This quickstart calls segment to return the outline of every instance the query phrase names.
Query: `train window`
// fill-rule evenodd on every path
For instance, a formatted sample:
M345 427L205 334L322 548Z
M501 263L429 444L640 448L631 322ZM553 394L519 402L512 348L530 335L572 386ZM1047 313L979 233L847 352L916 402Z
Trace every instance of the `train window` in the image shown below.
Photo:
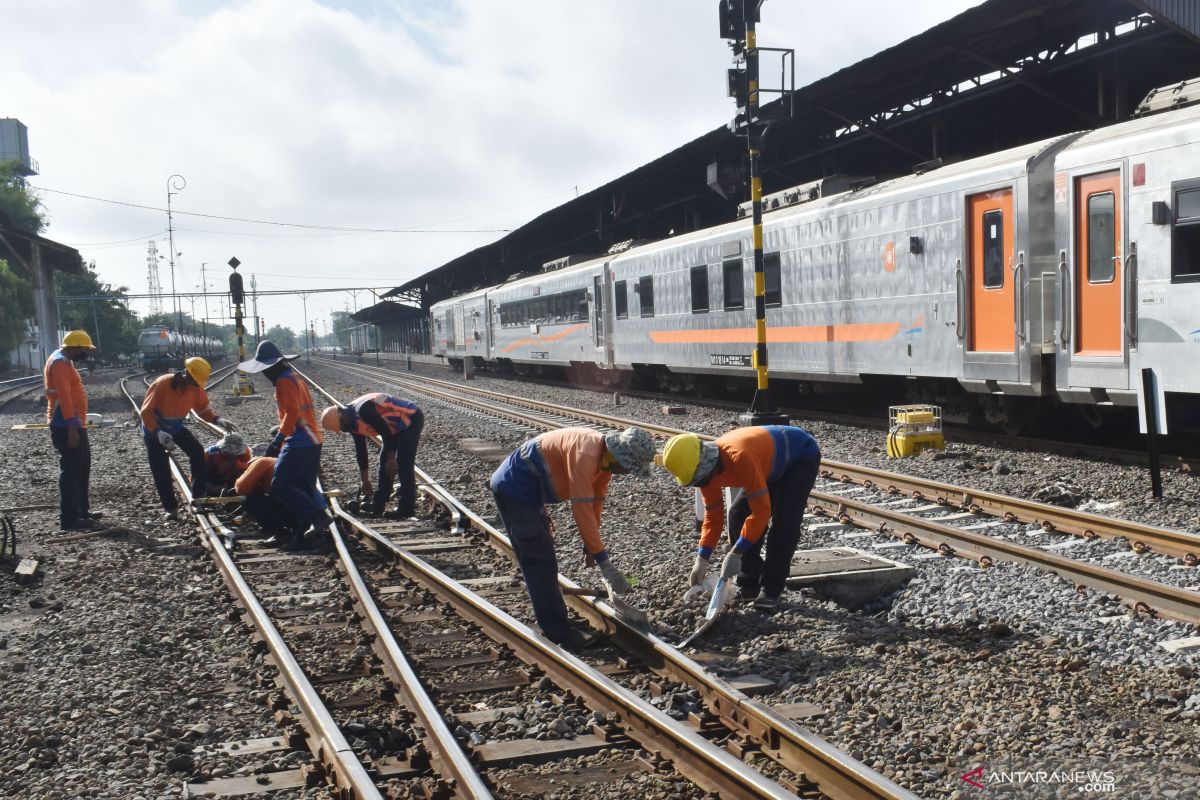
M645 317L654 317L654 299L653 276L644 276L638 279L637 290L639 296L640 316Z
M707 265L692 267L690 271L691 293L691 312L696 313L706 313L709 309L709 296L708 273Z
M765 306L770 307L782 307L781 265L780 255L777 251L772 253L765 253L763 257L765 298Z
M723 277L724 311L744 309L744 298L743 263L741 258L723 261Z
M1088 198L1088 235L1087 250L1089 283L1108 283L1113 281L1115 276L1116 237L1115 226L1115 198L1112 192L1092 194Z
M1200 183L1190 180L1181 188L1177 188L1174 199L1175 221L1172 232L1172 247L1171 280L1177 283L1200 282Z
M615 315L617 319L624 319L628 318L628 300L627 281L618 281L614 283L615 305Z
M991 289L1003 288L1004 284L1004 227L1003 212L998 210L986 212L983 216L983 282L984 288Z

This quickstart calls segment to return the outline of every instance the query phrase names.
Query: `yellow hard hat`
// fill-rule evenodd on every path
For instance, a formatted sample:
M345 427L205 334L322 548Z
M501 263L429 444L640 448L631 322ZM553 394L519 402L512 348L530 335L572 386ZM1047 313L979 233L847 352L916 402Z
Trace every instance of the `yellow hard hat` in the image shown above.
M686 486L691 483L700 460L701 452L701 441L696 435L688 433L674 436L666 444L662 453L661 462L663 467L674 476L681 486Z
M342 428L341 423L341 409L337 406L329 406L323 410L320 419L320 423L323 428L332 432L341 432Z
M212 371L212 368L208 361L200 357L192 357L185 360L184 365L185 370L199 386L204 387L206 384Z
M91 349L96 349L89 334L85 331L81 330L74 330L67 333L64 337L62 343L62 347L83 347Z

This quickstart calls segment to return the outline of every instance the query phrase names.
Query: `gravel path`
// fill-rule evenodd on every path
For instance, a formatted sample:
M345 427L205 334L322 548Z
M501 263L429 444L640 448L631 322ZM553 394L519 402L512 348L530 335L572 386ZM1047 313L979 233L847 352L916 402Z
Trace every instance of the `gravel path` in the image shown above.
M983 763L1018 768L1084 769L1097 764L1120 767L1117 797L1171 796L1173 779L1191 792L1198 773L1180 775L1175 767L1200 761L1198 651L1169 653L1156 642L1198 634L1191 626L1125 615L1122 607L1029 567L1004 563L985 571L961 559L917 559L914 548L887 553L918 568L917 579L868 610L854 613L804 593L788 592L775 616L735 607L701 645L726 657L712 668L728 676L758 674L775 681L778 689L764 698L769 703L813 702L827 711L809 724L813 730L924 797L969 796L960 776ZM645 482L622 477L613 480L602 533L617 565L638 581L635 597L659 627L680 636L694 627L701 609L680 604L694 545L691 498L659 469ZM1195 531L1197 509L1189 499L1151 503L1141 471L1064 457L1012 452L972 445L951 445L952 458L908 460L902 466L914 474L1015 495L1064 483L1083 500L1109 504L1104 512ZM523 431L429 401L419 463L471 505L495 515L484 483L498 460L462 450L461 439L478 437L509 451L526 437ZM639 419L665 420L656 401L625 398L616 409L611 395L476 378L476 385ZM876 443L878 432L812 422L826 457L896 470ZM314 364L309 374L347 400L364 391L389 390L386 384ZM581 578L578 539L565 508L555 508L561 571ZM669 420L709 434L727 430L731 412L689 406L689 415ZM1185 498L1196 491L1196 477L1172 471L1165 476L1168 497ZM806 528L801 547L845 546L847 541ZM326 470L352 453L348 441L327 446ZM1178 580L1195 588L1198 574L1190 569ZM356 489L356 475L347 468L344 489ZM426 369L432 377L453 378L448 370Z

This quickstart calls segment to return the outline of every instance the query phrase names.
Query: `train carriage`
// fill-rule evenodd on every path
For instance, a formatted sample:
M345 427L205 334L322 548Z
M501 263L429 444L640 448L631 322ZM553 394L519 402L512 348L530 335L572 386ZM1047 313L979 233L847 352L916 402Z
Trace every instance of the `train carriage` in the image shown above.
M146 327L139 332L138 343L141 365L148 372L160 372L182 368L185 358L193 356L201 356L214 363L224 359L224 344L220 339L189 334L182 334L160 325Z

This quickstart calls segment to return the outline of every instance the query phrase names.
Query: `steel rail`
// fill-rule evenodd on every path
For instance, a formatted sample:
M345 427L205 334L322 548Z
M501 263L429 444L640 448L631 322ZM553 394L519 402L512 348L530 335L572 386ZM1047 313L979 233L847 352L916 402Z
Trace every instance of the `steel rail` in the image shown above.
M830 478L978 512L1010 521L1039 525L1045 530L1087 538L1127 539L1134 550L1149 550L1181 558L1189 565L1200 565L1200 535L1147 525L1117 518L1098 515L1038 502L882 470L822 459L822 473ZM615 428L637 425L664 438L686 432L678 429L506 395L483 389L464 389L458 384L426 378L419 381L385 370L380 370L399 383L413 386L430 395L438 391L425 385L430 381L449 388L450 393L468 391L506 403L588 421L600 421ZM334 362L338 368L370 374L375 368ZM520 421L528 422L534 419L527 416ZM716 438L702 435L702 440Z
M619 619L608 604L585 597L567 595L563 598L571 607L658 673L698 689L711 711L733 730L748 736L762 748L763 753L801 778L816 784L824 795L834 799L887 798L891 800L915 800L917 796L728 684L666 642ZM489 538L489 543L503 555L511 559L514 555L509 538L460 501L423 470L416 469L422 490ZM335 403L341 402L306 375L299 373L323 396ZM366 532L367 527L338 508L338 513L358 530ZM578 588L577 584L560 575L559 582L561 588ZM543 418L531 418L539 427L547 424ZM385 539L380 540L393 550L400 550Z
M1066 558L1038 549L1018 545L997 537L992 537L939 523L935 520L917 517L822 492L813 492L810 496L810 506L825 515L951 555L964 555L960 549L986 566L996 560L1024 563L1052 572L1073 583L1078 591L1088 587L1115 595L1141 611L1151 611L1165 617L1200 625L1200 593L1141 578L1086 562Z
M388 555L409 577L442 600L452 605L458 614L481 628L488 636L510 648L523 660L540 668L558 685L585 699L595 710L618 714L627 733L647 751L660 752L670 758L680 773L702 788L732 798L795 798L794 794L706 739L695 730L682 724L580 659L546 640L526 625L394 543L340 508L335 498L331 505L339 519Z
M417 719L432 746L427 749L450 793L456 797L486 799L494 796L453 734L393 635L387 620L374 601L335 522L331 522L329 528L344 573L350 586L354 601L373 637L373 643L393 682L403 694L407 706ZM341 513L335 498L330 498L330 504L336 514ZM442 796L445 792L437 791L436 796Z
M1127 539L1135 550L1147 549L1182 558L1193 566L1200 561L1200 535L1151 526L1127 520L1098 515L1038 502L840 462L822 460L822 472L826 477L871 488L983 513L1010 521L1039 525L1042 529L1087 538Z
M217 565L223 580L265 644L287 690L301 711L302 721L309 734L308 740L310 751L326 768L326 773L340 799L351 800L383 800L371 777L348 743L335 721L255 594L226 550L222 538L234 535L210 512L194 514L204 534L202 541ZM174 480L189 504L191 495L188 483L174 458L169 460ZM128 391L125 378L121 380L121 388L137 412L139 405Z

